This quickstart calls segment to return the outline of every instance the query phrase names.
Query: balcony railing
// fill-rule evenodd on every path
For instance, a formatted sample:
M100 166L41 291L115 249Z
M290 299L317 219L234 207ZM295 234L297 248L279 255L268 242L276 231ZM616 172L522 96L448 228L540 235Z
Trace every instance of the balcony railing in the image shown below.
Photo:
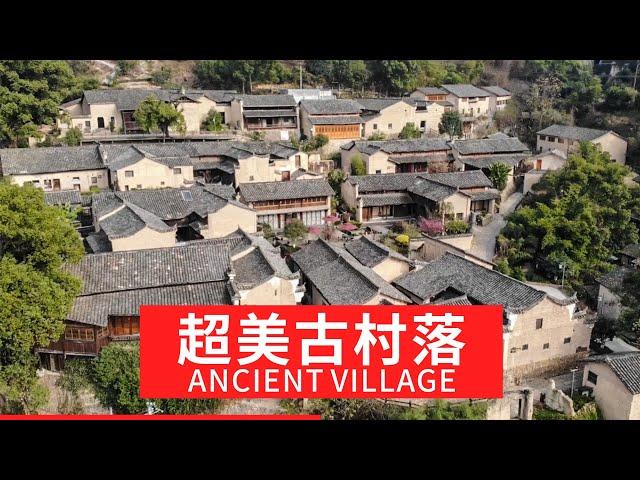
M295 209L299 208L318 207L327 207L327 201L323 201L321 202L313 202L305 203L297 202L293 204L266 205L254 205L253 209L257 211L274 210Z

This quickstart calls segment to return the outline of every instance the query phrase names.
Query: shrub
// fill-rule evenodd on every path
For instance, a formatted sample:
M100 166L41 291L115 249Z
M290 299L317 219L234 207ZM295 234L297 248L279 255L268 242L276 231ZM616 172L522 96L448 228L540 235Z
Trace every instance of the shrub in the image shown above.
M221 113L213 109L211 109L202 124L202 128L207 131L216 132L223 130L224 126L222 122L222 117Z
M369 136L368 139L370 141L378 141L385 140L386 136L384 133L380 132L375 132Z
M82 140L83 135L80 129L75 127L68 130L64 136L63 141L66 145L71 146L79 146Z
M267 223L261 223L260 225L262 229L262 231L264 238L269 240L273 238L274 238L275 234L271 226Z
M351 159L351 175L366 175L366 166L364 161L360 155L356 153Z
M403 234L399 234L395 239L396 243L401 246L405 247L409 245L410 239L409 235Z
M438 235L444 233L445 231L444 225L440 219L429 219L421 217L419 221L419 226L421 230L429 235Z
M399 139L416 139L421 137L421 133L418 127L416 127L414 123L408 122L403 128L399 134Z
M326 135L320 134L311 137L306 141L302 147L302 149L305 153L309 153L317 150L323 147L329 142L329 138Z
M170 79L172 74L171 69L167 68L163 66L158 70L153 71L151 74L151 82L155 85L160 86L164 86Z
M263 141L265 137L265 132L261 132L255 131L257 132L252 132L249 134L249 138L253 141Z
M469 229L468 223L462 220L453 220L446 223L445 227L446 233L451 235L467 233Z

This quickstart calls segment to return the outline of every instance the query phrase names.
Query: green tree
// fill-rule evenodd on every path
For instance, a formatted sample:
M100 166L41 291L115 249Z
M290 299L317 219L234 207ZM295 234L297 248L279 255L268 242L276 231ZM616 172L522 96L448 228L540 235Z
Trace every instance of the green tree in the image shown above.
M218 132L223 130L224 126L222 121L222 117L221 113L213 109L211 109L203 122L202 127L205 130L214 132Z
M626 330L633 332L637 335L640 335L640 271L636 271L624 279L621 292L619 292L622 300L621 304L625 307L621 315L621 325L623 325Z
M83 138L83 135L81 131L78 127L73 127L68 130L64 136L63 141L66 145L71 146L79 146Z
M139 126L146 131L160 130L165 140L169 135L169 128L172 128L181 133L185 133L186 127L184 117L174 106L161 100L154 96L150 95L142 101L134 113L133 117Z
M446 112L442 115L441 120L438 127L440 134L448 134L451 141L454 137L458 137L462 135L462 121L460 115L458 111L452 110L453 111Z
M351 175L366 175L366 166L364 160L360 154L355 154L351 159Z
M401 419L420 420L486 420L487 410L487 402L467 402L453 403L438 399L433 403L422 408L406 410L400 417Z
M329 143L329 139L325 134L320 134L311 137L305 141L302 145L302 149L305 153L309 153L318 150L324 146Z
M334 169L327 173L327 180L337 195L340 195L341 191L341 187L342 183L346 180L346 176L345 172L341 169Z
M119 60L116 62L116 66L118 74L123 75L127 75L133 71L133 70L136 66L138 62L133 60Z
M419 128L412 122L408 122L401 131L398 136L401 139L416 139L421 137L422 135Z
M151 73L151 82L155 85L161 86L162 87L166 85L170 81L172 74L172 70L169 68L164 66L159 69L155 70Z
M635 105L637 95L637 91L630 87L616 85L612 85L606 90L605 94L604 107L609 110L614 111L627 111L633 109Z
M570 156L564 168L547 174L541 180L531 201L508 217L507 224L502 233L508 242L508 259L512 267L523 266L528 263L536 263L543 274L554 279L562 274L559 264L566 265L566 282L578 284L592 282L599 275L610 269L609 258L629 243L635 243L638 238L638 230L631 220L631 212L640 209L640 187L630 187L624 181L629 169L610 160L609 155L590 143L582 143L578 153Z
M368 137L368 139L366 140L373 141L381 141L386 139L386 135L383 133L378 131L373 133Z
M11 410L18 413L35 410L42 399L35 374L37 361L33 351L59 339L64 329L64 322L80 289L80 282L63 268L66 264L79 261L83 253L82 243L62 209L45 205L43 192L31 186L20 187L0 180L0 396L11 403Z
M390 95L403 95L413 90L417 87L420 80L420 64L414 60L377 60L368 62L368 67L371 74L371 79L381 90Z
M294 248L296 247L296 243L306 237L308 230L302 221L298 219L292 219L285 227L283 231L284 236L290 240Z
M489 168L489 174L488 176L492 183L495 188L501 191L503 191L506 187L509 176L512 171L512 167L503 163L492 163Z
M10 146L16 146L30 136L39 137L38 126L45 124L50 125L54 123L58 113L59 105L65 101L70 100L77 92L77 87L82 78L75 78L69 64L65 61L41 60L1 60L0 65L0 144L6 144Z
M277 60L204 60L196 63L194 70L197 85L201 88L234 89L251 93L254 82L283 83L292 79L292 71Z

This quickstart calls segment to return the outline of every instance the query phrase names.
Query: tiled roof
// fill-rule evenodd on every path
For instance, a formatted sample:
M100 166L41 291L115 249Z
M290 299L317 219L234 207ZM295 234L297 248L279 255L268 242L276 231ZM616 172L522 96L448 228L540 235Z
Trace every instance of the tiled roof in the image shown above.
M500 192L496 189L491 188L487 190L475 192L465 192L471 199L473 201L477 201L495 199L501 198Z
M423 88L418 88L417 91L426 95L446 95L447 93L446 91L438 87L421 87Z
M525 312L536 305L545 298L545 293L535 289L523 283L501 274L496 271L490 270L454 254L447 252L441 257L425 265L422 269L413 271L394 282L395 285L408 292L425 302L445 291L451 289L467 296L472 302L489 305L496 304L502 304L507 312L518 313Z
M108 252L112 251L112 246L111 242L107 236L103 231L98 231L100 232L91 233L84 239L91 253L101 253Z
M0 149L0 158L2 174L7 175L33 174L72 171L97 170L105 168L95 145L91 146L67 147L16 148Z
M378 112L388 107L396 104L400 102L408 103L406 104L410 105L414 105L413 99L405 98L369 98L367 99L361 98L355 100L362 110L367 110L371 111Z
M529 154L523 154L507 155L503 154L501 155L489 155L478 157L459 157L458 160L462 163L469 166L480 169L488 168L495 163L502 163L511 166L518 166L522 160L529 158Z
M615 291L619 290L623 287L625 279L632 275L634 271L630 268L623 266L618 266L609 272L603 275L596 279L597 282L605 287L610 290Z
M230 265L229 252L229 244L227 239L196 240L184 245L171 247L103 253L84 256L78 264L69 266L68 270L83 281L83 295L175 285L191 284L226 280L227 271Z
M294 107L297 105L292 95L276 94L274 95L234 95L236 99L242 100L244 108L277 107L285 107L283 106Z
M365 194L361 195L363 207L368 207L392 205L406 205L415 203L411 195L405 192L391 192L389 193L381 193Z
M388 258L392 258L403 261L407 263L412 264L410 260L380 243L372 240L365 236L362 236L357 239L345 243L345 249L357 260L363 265L367 267L373 267L377 265Z
M594 129L582 127L554 124L536 133L539 135L547 135L581 141L591 141L609 132L605 130Z
M357 184L359 194L377 192L383 192L406 191L410 186L414 184L416 180L423 173L398 173L394 174L382 174L370 175L352 176L348 177L347 181L352 184Z
M450 306L468 306L472 305L467 296L464 295L454 297L433 302L432 303L433 305Z
M431 138L409 139L405 140L401 139L380 141L354 141L341 146L342 149L350 149L355 146L361 152L370 155L378 151L382 151L391 154L398 153L418 153L438 151L450 151L451 147L445 138L434 137L436 138Z
M364 122L363 118L357 115L327 115L325 116L311 117L307 118L312 125L343 125L360 124Z
M416 183L408 188L408 191L413 194L426 198L435 202L439 202L449 197L457 192L457 188L437 182L429 180L423 177L419 177L416 181Z
M450 186L463 189L470 188L491 187L492 184L488 177L480 170L470 170L472 171L436 173L425 173L420 176L426 179Z
M623 352L621 353L613 353L602 355L590 356L583 361L587 362L597 362L607 364L629 391L634 395L640 394L640 352Z
M314 197L330 196L335 194L333 190L327 181L324 179L316 179L288 181L263 182L251 183L243 183L239 185L240 194L244 201L250 202L270 200L298 199Z
M342 99L323 99L319 100L301 100L301 106L311 115L327 115L358 114L360 113L361 108L357 101Z
M311 243L292 255L293 260L300 268L303 273L330 304L363 304L370 300L379 293L403 302L410 303L408 298L370 269L360 263L344 249L332 245L320 239Z
M640 258L640 243L635 243L637 244L630 244L625 247L621 252L623 254L637 259Z
M73 205L78 206L82 204L82 196L79 190L65 190L50 192L45 192L45 202L49 205Z
M499 86L488 86L486 87L479 87L482 89L496 96L510 96L511 92Z
M522 143L517 137L499 138L493 138L458 140L454 142L450 142L451 147L456 150L462 155L477 154L515 153L529 153L528 147Z
M395 164L422 163L428 163L449 161L449 154L433 154L431 155L396 155L398 156L390 155L387 160Z
M491 95L487 92L470 84L450 84L448 85L442 85L442 89L460 98L477 97L487 97Z
M249 252L243 255L232 254L232 265L236 275L234 281L240 289L250 289L266 281L274 275L284 279L298 278L299 274L292 273L281 255L279 250L262 237L246 235L249 242L249 246L243 242L233 250L243 249L240 251L245 251L249 250Z
M114 158L111 158L108 165L111 170L115 171L135 164L144 158L164 165L170 168L173 168L179 166L188 166L192 165L191 159L188 155L172 156L165 155L157 156L144 149L144 146L132 146L121 154Z
M231 301L225 280L205 283L182 285L166 286L136 290L117 291L113 292L79 297L75 300L72 310L68 317L69 320L87 324L97 325L103 327L107 325L109 316L116 315L126 316L133 315L139 315L139 309L141 305L207 305L230 304Z
M292 172L290 176L291 180L295 180L302 176L309 175L313 177L318 177L321 175L301 168L299 168Z
M135 110L144 99L151 95L165 101L172 101L184 96L198 102L199 97L204 96L218 103L229 103L236 91L228 90L186 90L184 95L179 90L157 89L100 89L98 90L84 90L84 97L88 104L116 104L117 110Z

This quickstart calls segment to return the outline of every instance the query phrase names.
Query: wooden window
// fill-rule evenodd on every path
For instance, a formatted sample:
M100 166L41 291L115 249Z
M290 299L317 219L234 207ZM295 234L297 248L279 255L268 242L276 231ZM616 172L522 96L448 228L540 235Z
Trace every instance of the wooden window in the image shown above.
M95 341L94 333L93 329L89 328L73 327L67 326L65 330L65 340Z
M130 170L129 171L125 171L125 178L132 178L134 176L134 172Z
M524 351L528 350L528 344L523 344L521 348Z
M96 177L91 177L91 183L93 184L97 184L98 182L98 178Z
M543 318L540 318L536 319L536 329L541 329L543 325Z
M571 337L565 337L564 340L564 344L568 344L571 343Z
M517 349L514 347L510 349L510 353L516 353Z
M588 371L587 380L589 382L595 385L597 384L598 375L591 371Z
M543 343L543 348L544 350L549 349L549 343L545 343L544 345Z
M97 120L98 128L105 128L105 122L103 117L98 117Z
M373 126L373 130L377 130L378 129L378 125L374 123Z
M388 128L390 131L393 127L393 124L391 123L388 124Z
M52 187L52 181L50 179L46 179L45 181L44 179L44 188L47 189L51 189Z
M564 143L564 139L560 138L557 139L558 143L562 144Z
M173 169L173 173L176 175L180 175L182 172L181 173L181 168L178 167Z

